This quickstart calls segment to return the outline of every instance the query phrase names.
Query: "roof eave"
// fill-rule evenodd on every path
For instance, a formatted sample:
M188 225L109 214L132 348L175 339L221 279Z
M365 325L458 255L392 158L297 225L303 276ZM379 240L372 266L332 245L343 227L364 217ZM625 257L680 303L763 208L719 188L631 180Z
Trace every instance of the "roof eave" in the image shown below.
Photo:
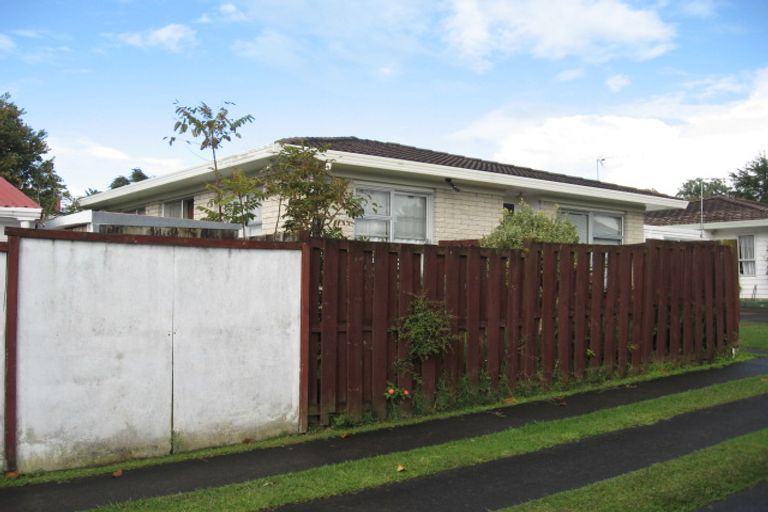
M650 226L662 228L698 229L702 228L706 230L737 229L744 228L768 227L768 218L756 219L737 221L707 222L702 224L698 223L678 224L666 224L660 225L646 224L646 226Z
M629 192L516 176L497 173L432 164L368 155L330 150L325 155L330 159L340 163L361 167L384 169L392 171L441 178L448 178L478 183L520 188L573 196L642 204L648 208L656 209L665 208L686 208L688 201Z

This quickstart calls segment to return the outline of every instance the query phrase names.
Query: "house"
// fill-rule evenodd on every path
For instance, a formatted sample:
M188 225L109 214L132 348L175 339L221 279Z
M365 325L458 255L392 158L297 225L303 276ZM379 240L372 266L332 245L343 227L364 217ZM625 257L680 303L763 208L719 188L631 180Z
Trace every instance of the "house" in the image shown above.
M685 209L656 210L647 212L645 216L645 239L686 240L736 240L738 249L740 293L742 298L768 298L768 205L747 200L721 196L717 196L699 201L691 201Z
M266 167L284 144L331 148L325 153L335 174L350 178L357 193L370 198L365 214L345 228L345 235L397 242L434 243L441 240L476 239L490 232L498 224L503 208L512 208L522 199L538 210L554 213L558 207L577 226L582 242L609 244L639 243L643 241L643 215L648 210L686 207L686 202L654 192L571 176L392 143L348 137L284 138L271 144L219 161L219 169L225 174L237 169L253 174ZM82 207L99 210L191 219L203 218L198 207L207 205L213 195L204 187L214 179L211 164L205 164L82 198ZM269 234L279 230L279 201L271 198L263 203L249 229L249 235Z
M41 206L18 189L4 178L0 176L0 240L6 240L5 231L5 227L33 227L36 221L40 219L42 210Z

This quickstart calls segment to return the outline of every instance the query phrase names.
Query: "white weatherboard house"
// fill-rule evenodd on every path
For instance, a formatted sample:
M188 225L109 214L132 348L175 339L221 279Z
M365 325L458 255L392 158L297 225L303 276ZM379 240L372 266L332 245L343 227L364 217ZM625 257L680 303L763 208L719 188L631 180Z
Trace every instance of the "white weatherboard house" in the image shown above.
M686 240L736 240L738 249L740 294L742 298L768 298L768 205L746 200L720 196L698 201L691 201L686 209L659 210L645 213L645 239Z
M397 242L434 243L443 240L477 239L487 234L498 224L503 208L511 208L522 199L536 209L553 213L557 207L578 227L581 241L586 243L619 244L643 242L643 217L646 211L658 209L685 208L687 202L649 191L565 175L397 144L349 137L308 137L286 139L222 160L218 165L225 175L238 168L247 173L254 173L266 167L283 144L330 148L326 153L335 174L350 178L357 193L370 197L376 208L367 208L365 215L346 228L345 235ZM207 205L212 196L205 186L214 180L212 164L205 164L86 197L81 200L83 208L198 220L203 216L198 207ZM278 200L269 198L262 205L250 229L250 235L271 234L279 227Z
M36 221L40 219L42 210L41 206L18 189L4 178L0 176L0 241L6 240L5 227L33 227Z

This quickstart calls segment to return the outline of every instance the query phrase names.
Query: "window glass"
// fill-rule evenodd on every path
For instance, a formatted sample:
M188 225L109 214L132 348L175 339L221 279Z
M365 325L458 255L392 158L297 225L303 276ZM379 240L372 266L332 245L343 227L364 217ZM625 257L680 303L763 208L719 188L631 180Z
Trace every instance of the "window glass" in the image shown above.
M359 218L355 222L355 236L374 241L389 241L389 220Z
M395 224L394 231L395 239L402 240L409 240L422 241L426 240L426 197L422 196L399 194L395 194L394 199L394 210Z
M565 212L565 214L568 219L576 228L580 243L589 243L588 231L589 217L588 215L583 213L569 212Z
M754 235L742 235L738 237L738 243L739 263L740 275L747 276L752 276L756 275L756 270L754 244Z
M182 218L182 202L180 201L164 202L162 211L163 217L178 218Z
M622 235L621 230L621 217L594 214L593 217L593 237L598 238L621 239Z
M358 195L364 197L367 201L364 207L364 216L369 216L373 215L386 216L390 216L390 192L388 191L365 189L358 189Z

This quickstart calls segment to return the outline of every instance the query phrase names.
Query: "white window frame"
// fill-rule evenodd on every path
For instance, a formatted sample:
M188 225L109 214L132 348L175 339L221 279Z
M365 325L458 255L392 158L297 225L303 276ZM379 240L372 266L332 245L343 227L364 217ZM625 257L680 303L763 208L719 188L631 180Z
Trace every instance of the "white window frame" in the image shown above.
M369 190L389 193L390 197L390 215L369 214L354 220L362 219L381 220L388 221L389 225L389 242L400 243L422 243L427 244L432 243L433 237L433 205L434 195L432 191L407 187L389 186L383 186L379 184L370 184L363 182L355 183L355 195L368 199L364 191ZM425 221L425 240L422 242L415 242L410 239L399 239L395 238L395 218L392 214L394 202L394 195L404 195L424 197L426 210ZM357 238L363 236L358 234L357 225L355 221L354 233L354 237Z
M595 244L594 239L594 216L604 216L618 218L620 222L620 227L621 233L620 237L613 240L618 240L620 245L624 245L625 235L625 214L618 212L594 210L589 210L570 207L560 209L560 214L574 214L587 216L587 240L579 242L586 244ZM607 238L603 237L603 241Z
M740 276L749 277L754 277L757 275L756 268L755 241L755 234L746 234L744 235L738 235L737 244L738 251L739 273ZM744 258L742 255L742 239L751 239L752 251L752 258ZM752 273L745 273L743 263L752 263Z

